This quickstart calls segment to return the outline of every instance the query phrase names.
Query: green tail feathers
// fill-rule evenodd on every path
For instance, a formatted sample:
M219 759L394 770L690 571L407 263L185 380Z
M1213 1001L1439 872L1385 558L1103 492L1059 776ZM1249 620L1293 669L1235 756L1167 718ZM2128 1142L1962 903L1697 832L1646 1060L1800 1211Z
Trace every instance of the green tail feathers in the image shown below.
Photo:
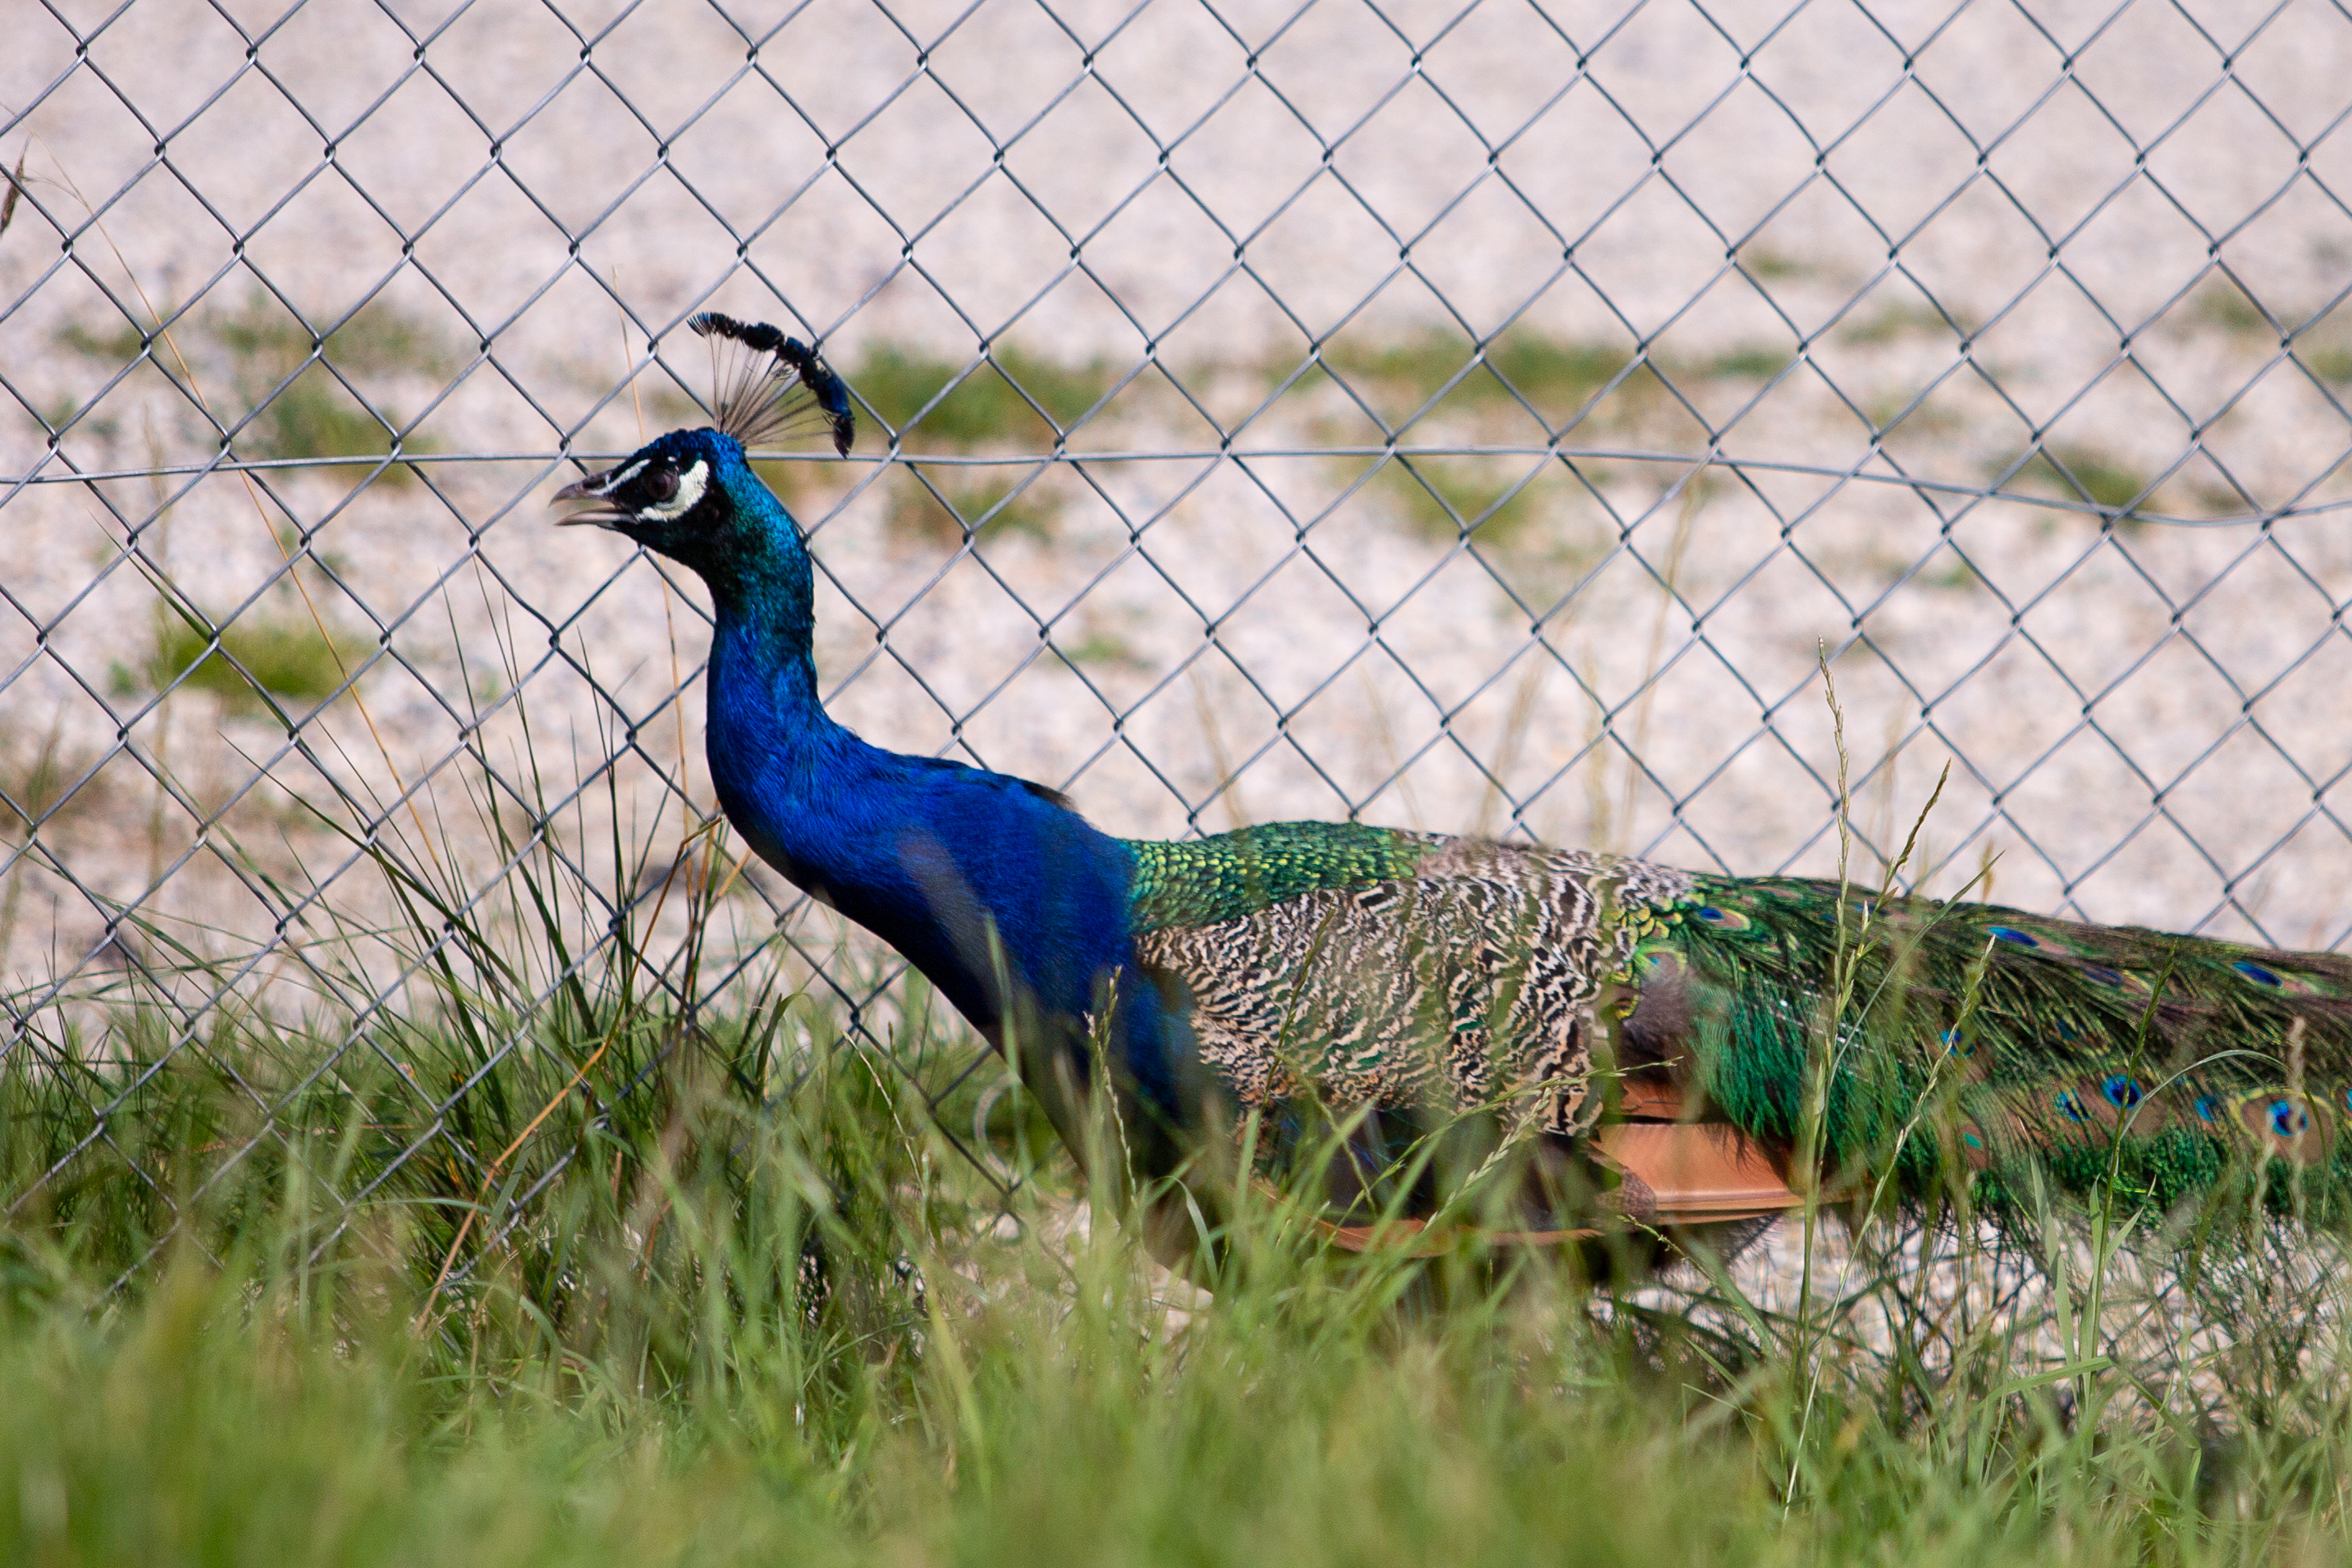
M1808 1075L1827 1057L1819 1135L1825 1167L1848 1184L1890 1175L1915 1196L1955 1188L1993 1207L2017 1208L2036 1182L2168 1207L2195 1194L2251 1194L2275 1209L2352 1219L2352 957L2260 949L2130 927L2099 928L1983 904L1886 898L1820 880L1715 878L1581 852L1499 844L1349 824L1276 823L1182 843L1132 843L1131 923L1139 960L1186 995L1202 1055L1244 1106L1268 1105L1305 1085L1337 1101L1452 1112L1518 1092L1545 1108L1541 1130L1571 1142L1591 1132L1604 1098L1582 1092L1596 1064L1583 1021L1597 1005L1619 1071L1652 1081L1664 1071L1754 1138L1790 1149L1807 1134Z
M1827 1167L1894 1168L1910 1188L1964 1178L1980 1199L2005 1202L2030 1164L2077 1191L2113 1182L2125 1195L2163 1206L2240 1179L2272 1207L2319 1216L2352 1209L2352 958L2258 949L2135 928L2088 926L1986 905L1887 899L1849 888L1841 925L1838 884L1794 879L1703 880L1637 955L1636 986L1678 992L1699 1085L1722 1113L1758 1137L1794 1143L1803 1119L1809 1060L1829 1009L1844 1001L1833 1042L1820 1136Z

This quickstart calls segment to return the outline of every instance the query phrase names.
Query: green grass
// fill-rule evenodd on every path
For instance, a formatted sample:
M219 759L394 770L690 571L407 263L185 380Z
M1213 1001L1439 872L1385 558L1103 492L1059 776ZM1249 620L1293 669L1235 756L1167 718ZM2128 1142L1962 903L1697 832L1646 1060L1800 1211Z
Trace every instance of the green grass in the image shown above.
M278 384L310 356L312 342L308 329L274 303L257 298L214 328L220 341L236 359L238 382L247 399L261 404L243 443L252 456L268 458L366 457L389 452L399 415L362 402L323 364L310 364L282 386ZM322 355L358 384L405 373L446 374L450 357L430 327L381 299L362 308L325 340ZM414 470L396 465L384 470L382 481L400 487L415 483ZM436 449L430 438L414 434L403 442L404 450L421 453Z
M2342 386L2352 382L2352 348L2337 344L2322 343L2315 346L2304 347L2299 350L2302 360L2317 377L2334 385Z
M1529 477L1526 459L1424 456L1390 463L1376 478L1416 532L1437 541L1467 537L1485 546L1513 549L1538 542L1557 543L1567 535L1569 519L1584 497L1581 486L1556 465L1548 464Z
M892 476L888 519L894 530L950 546L968 536L982 541L1016 536L1048 544L1056 537L1062 508L1050 474L1021 485L1026 475L1016 468L1009 479L1004 469L970 469L912 465L930 483L927 486L910 471Z
M1632 354L1614 345L1513 329L1489 342L1483 364L1470 365L1475 346L1459 334L1433 329L1411 337L1367 341L1347 339L1325 345L1323 363L1390 422L1405 421L1424 409L1496 426L1479 439L1524 441L1526 406L1556 429L1580 418L1605 392L1609 418L1634 417L1665 395L1664 386L1648 366L1633 367ZM1523 485L1528 467L1525 460L1436 455L1385 464L1372 480L1408 528L1426 538L1448 542L1467 536L1489 548L1517 549L1556 547L1573 531L1570 510L1583 498L1583 487L1562 472L1549 467ZM1440 432L1420 424L1405 433L1406 440L1443 440ZM1299 380L1304 388L1325 380L1320 369Z
M1127 639L1108 629L1085 630L1073 639L1058 640L1054 646L1054 655L1068 667L1114 669L1139 674L1151 672L1155 667L1151 660L1137 651Z
M195 310L152 345L154 362L176 376L192 376L218 417L234 425L242 413L216 395L226 387L251 414L236 439L241 455L253 459L367 458L390 452L393 432L405 423L389 406L354 393L328 364L361 389L415 377L444 379L456 369L456 358L435 326L381 298L362 307L328 334L320 351L326 363L309 363L314 344L310 330L277 301L257 292L235 310ZM139 329L128 324L103 330L73 322L59 333L61 346L99 361L128 362L140 354L145 342ZM414 470L395 465L384 470L380 482L400 487L415 483ZM433 452L437 444L425 434L412 433L401 442L406 453Z
M1515 328L1496 335L1476 364L1477 345L1458 332L1436 328L1401 337L1343 336L1323 345L1320 362L1301 374L1297 362L1257 366L1259 378L1286 395L1331 395L1334 376L1393 424L1425 414L1468 421L1468 428L1415 423L1405 439L1524 442L1529 436L1528 408L1551 429L1566 429L1588 418L1609 429L1630 431L1676 411L1667 382L1770 381L1794 362L1789 351L1761 343L1735 344L1706 359L1635 361L1631 350L1614 343ZM845 373L855 392L910 456L1044 453L1102 405L1118 379L1107 361L1067 365L1001 344L980 364L883 340L866 346ZM1578 493L1546 481L1520 490L1523 467L1474 457L1415 460L1415 472L1390 465L1374 481L1407 527L1429 538L1456 539L1466 524L1491 547L1552 547L1565 526L1554 500ZM903 469L884 478L893 531L937 547L1014 536L1049 544L1059 536L1073 488L1058 469L1027 481L1020 469L932 465L922 468L929 486ZM762 469L795 502L818 484L803 466L772 465ZM1215 379L1215 367L1196 367L1188 374L1202 383Z
M0 753L0 831L29 828L68 804L68 789L90 769L90 758L66 750L62 745L62 725L53 727L46 736L21 735L14 737L22 748Z
M916 348L884 340L866 349L846 377L856 392L887 426L899 432L903 449L909 452L965 452L985 443L1051 443L1054 424L1066 430L1097 404L1117 379L1106 362L1068 367L1005 344L995 347L989 361L978 365L932 355Z
M1335 376L1407 443L1524 444L1539 437L1529 413L1550 432L1613 432L1667 445L1686 438L1694 428L1675 389L1693 390L1707 383L1767 382L1794 363L1790 352L1763 343L1735 344L1704 359L1682 359L1656 349L1642 362L1620 344L1513 327L1486 342L1483 361L1473 363L1478 347L1461 333L1436 328L1402 338L1339 339L1323 347L1322 367L1297 378L1293 390L1325 391ZM1599 472L1587 465L1583 482L1549 467L1522 487L1524 460L1466 456L1422 456L1384 465L1371 481L1406 527L1427 539L1449 543L1467 536L1484 546L1517 554L1549 553L1573 563L1590 553L1580 516ZM1268 366L1266 379L1278 385L1297 367Z
M1057 439L1096 409L1118 380L1106 361L1069 366L1000 343L983 363L950 360L905 344L881 340L866 347L845 376L856 395L897 437L907 454L966 455L983 450L1051 451ZM1063 508L1056 476L1047 475L1005 504L1017 482L997 470L934 466L926 471L938 494L907 473L892 475L888 517L895 531L937 544L953 544L967 536L1017 534L1047 543L1056 536Z
M2230 335L2242 337L2274 336L2276 330L2262 308L2235 282L2217 272L2198 287L2189 300L2192 317Z
M2044 469L2062 483L2071 480L2069 487L2084 494L2090 501L2105 508L2120 509L2137 501L2149 488L2147 477L2125 464L2094 449L2077 446L2063 449L2053 454L2056 463L2063 465L2063 475L2051 468L2049 459L2043 459Z
M298 1085L328 1037L213 1037L115 1117L120 1153L96 1156L8 1226L0 1254L0 1558L16 1563L1108 1562L1138 1563L2172 1563L2331 1560L2342 1552L2345 1413L2341 1375L2319 1363L2263 1423L2225 1432L2150 1418L2115 1375L2109 1419L2084 1421L2072 1382L2011 1379L2000 1334L1941 1385L1818 1341L1749 1344L1619 1313L1559 1265L1336 1259L1307 1249L1278 1211L1243 1218L1215 1297L1172 1322L1135 1249L1106 1224L1087 1240L996 1239L976 1192L896 1075L846 1049L799 1059L786 1041L824 1010L789 998L707 1032L617 990L609 969L482 1081L450 1135L351 1217L325 1197L384 1173L445 1083L479 1071L488 1026L397 1030L341 1059L332 1087ZM42 1077L14 1057L4 1079L11 1191L56 1155L102 1084ZM292 1141L228 1158L259 1126L229 1069L251 1086L294 1095ZM188 1212L188 1229L117 1293L105 1287L163 1235L163 1197L126 1176L135 1157ZM116 1019L119 1082L161 1044L158 1017L136 1009ZM1024 1211L1045 1232L1074 1188L1050 1163ZM551 1117L511 1171L476 1173L543 1109Z
M1465 371L1475 347L1460 334L1435 329L1410 338L1365 342L1351 339L1326 345L1323 360L1332 372L1370 392L1384 415L1402 418L1459 378L1441 405L1475 411L1517 403L1523 396L1547 423L1558 427L1572 419L1628 370L1633 354L1613 344L1562 338L1516 329L1499 334L1487 347L1485 365Z
M2041 491L2072 502L2085 503L2117 513L2115 526L2131 532L2146 525L2137 511L2122 513L2125 507L2150 505L2149 477L2099 448L2079 444L2050 446L2033 455L2009 482L2010 487ZM2008 465L1996 461L1990 470L1996 477Z
M1412 337L1362 342L1350 339L1326 345L1323 361L1333 372L1369 394L1384 416L1402 419L1444 392L1436 408L1475 414L1507 411L1525 400L1549 426L1562 428L1607 392L1609 418L1636 418L1666 394L1657 373L1670 380L1769 380L1793 362L1790 351L1761 343L1734 345L1702 361L1686 362L1655 351L1646 365L1633 371L1632 351L1612 343L1555 336L1515 327L1488 342L1483 365L1469 365L1476 346L1458 333L1433 329Z
M217 648L210 632L173 614L158 616L154 647L142 672L147 690L163 690L185 674L185 687L215 693L234 713L266 713L273 702L289 707L311 708L333 694L365 654L355 640L322 635L318 624L299 606L254 609L219 630Z
M1854 311L1838 329L1838 336L1845 342L1860 345L1884 345L1908 336L1951 336L1954 328L1940 310L1924 299L1889 298L1868 312Z
M1780 373L1794 362L1794 355L1769 345L1750 344L1735 347L1717 355L1709 363L1714 375L1728 379L1768 380Z
M1114 1278L1105 1304L1062 1317L1003 1312L963 1327L961 1364L936 1356L903 1378L854 1365L866 1395L838 1414L802 1402L803 1346L778 1343L677 1395L642 1395L631 1382L588 1388L552 1355L490 1379L430 1365L389 1313L337 1331L325 1312L352 1292L276 1280L248 1300L187 1262L138 1304L96 1323L67 1312L15 1311L0 1361L0 1463L16 1481L0 1501L0 1543L21 1563L587 1563L953 1562L1641 1563L1885 1561L2215 1561L2299 1545L2325 1552L2324 1521L2147 1520L2147 1490L2063 1477L1987 1488L1883 1449L1874 1436L1843 1427L1852 1455L1827 1500L1786 1517L1745 1442L1675 1423L1706 1411L1606 1379L1533 1334L1416 1333L1387 1346L1294 1322L1223 1322L1181 1354L1127 1333ZM2068 1468L2063 1442L2041 1456L2053 1473Z
M1760 243L1743 248L1740 256L1741 263L1755 277L1769 281L1811 277L1815 270L1811 264Z

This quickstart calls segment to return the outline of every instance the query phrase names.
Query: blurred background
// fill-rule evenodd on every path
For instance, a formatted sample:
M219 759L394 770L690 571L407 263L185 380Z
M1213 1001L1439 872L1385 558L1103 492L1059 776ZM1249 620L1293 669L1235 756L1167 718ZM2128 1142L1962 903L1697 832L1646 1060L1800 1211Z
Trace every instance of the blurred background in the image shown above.
M815 340L859 403L855 452L778 451L762 469L814 537L822 678L835 712L871 739L1045 779L1114 833L1171 836L1301 816L1533 838L1746 873L1835 871L1838 762L1822 668L1843 706L1859 874L1875 878L1950 767L1906 882L2059 914L2317 948L2347 936L2352 703L2346 456L2352 448L2352 19L2329 4L1679 0L39 0L0 53L0 949L12 1049L92 1050L126 995L162 1005L163 1056L238 1016L334 1019L347 1044L454 960L446 932L504 909L571 936L520 995L544 1000L632 919L651 975L680 994L775 964L887 1037L895 970L711 839L698 680L708 638L699 585L611 536L552 530L546 498L578 473L699 415L711 365L684 319L713 308ZM666 893L689 862L710 899L707 921Z

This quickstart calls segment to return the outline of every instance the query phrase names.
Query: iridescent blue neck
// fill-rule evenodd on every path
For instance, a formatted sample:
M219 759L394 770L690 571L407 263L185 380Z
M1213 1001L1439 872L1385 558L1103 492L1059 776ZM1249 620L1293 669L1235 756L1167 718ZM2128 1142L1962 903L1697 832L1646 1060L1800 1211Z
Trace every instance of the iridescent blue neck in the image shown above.
M721 465L717 480L733 508L731 536L697 565L712 592L719 643L749 671L755 668L812 718L824 718L817 701L814 656L814 578L812 562L798 524L737 453Z
M821 706L813 653L814 571L797 526L740 458L720 465L719 478L734 509L726 540L692 563L710 585L716 615L709 682L708 759L726 815L762 860L889 943L922 970L974 1025L1001 1044L1008 1009L1032 1009L1031 1045L1066 1055L1083 1082L1087 1077L1086 1021L1114 1003L1118 1052L1148 1098L1174 1118L1180 1103L1159 994L1135 969L1128 921L1133 855L1046 794L1004 775L874 747L835 721Z
M881 755L829 716L820 699L814 654L814 580L812 564L795 520L740 460L723 465L719 478L735 509L734 539L708 561L697 563L712 592L714 612L707 744L715 782L729 815L760 852L800 881L831 883L859 870L840 817L870 817L851 796L852 782Z

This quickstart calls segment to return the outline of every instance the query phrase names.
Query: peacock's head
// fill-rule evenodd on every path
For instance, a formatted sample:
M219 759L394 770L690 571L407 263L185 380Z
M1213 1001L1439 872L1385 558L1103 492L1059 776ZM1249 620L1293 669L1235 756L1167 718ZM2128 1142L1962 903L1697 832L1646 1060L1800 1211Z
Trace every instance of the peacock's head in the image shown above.
M714 428L673 431L641 448L613 468L588 476L556 493L554 502L583 504L558 520L561 526L589 524L619 532L645 547L686 560L727 533L733 519L725 487L713 482L724 468L742 462L740 444Z
M559 522L601 526L696 568L704 570L743 542L736 535L744 523L734 503L734 483L745 478L745 449L814 426L828 435L837 454L846 455L855 430L846 388L809 347L765 324L744 324L720 314L692 317L688 326L719 348L732 348L731 362L719 367L712 427L671 432L646 445L609 470L590 475L557 492L554 502L582 504Z

